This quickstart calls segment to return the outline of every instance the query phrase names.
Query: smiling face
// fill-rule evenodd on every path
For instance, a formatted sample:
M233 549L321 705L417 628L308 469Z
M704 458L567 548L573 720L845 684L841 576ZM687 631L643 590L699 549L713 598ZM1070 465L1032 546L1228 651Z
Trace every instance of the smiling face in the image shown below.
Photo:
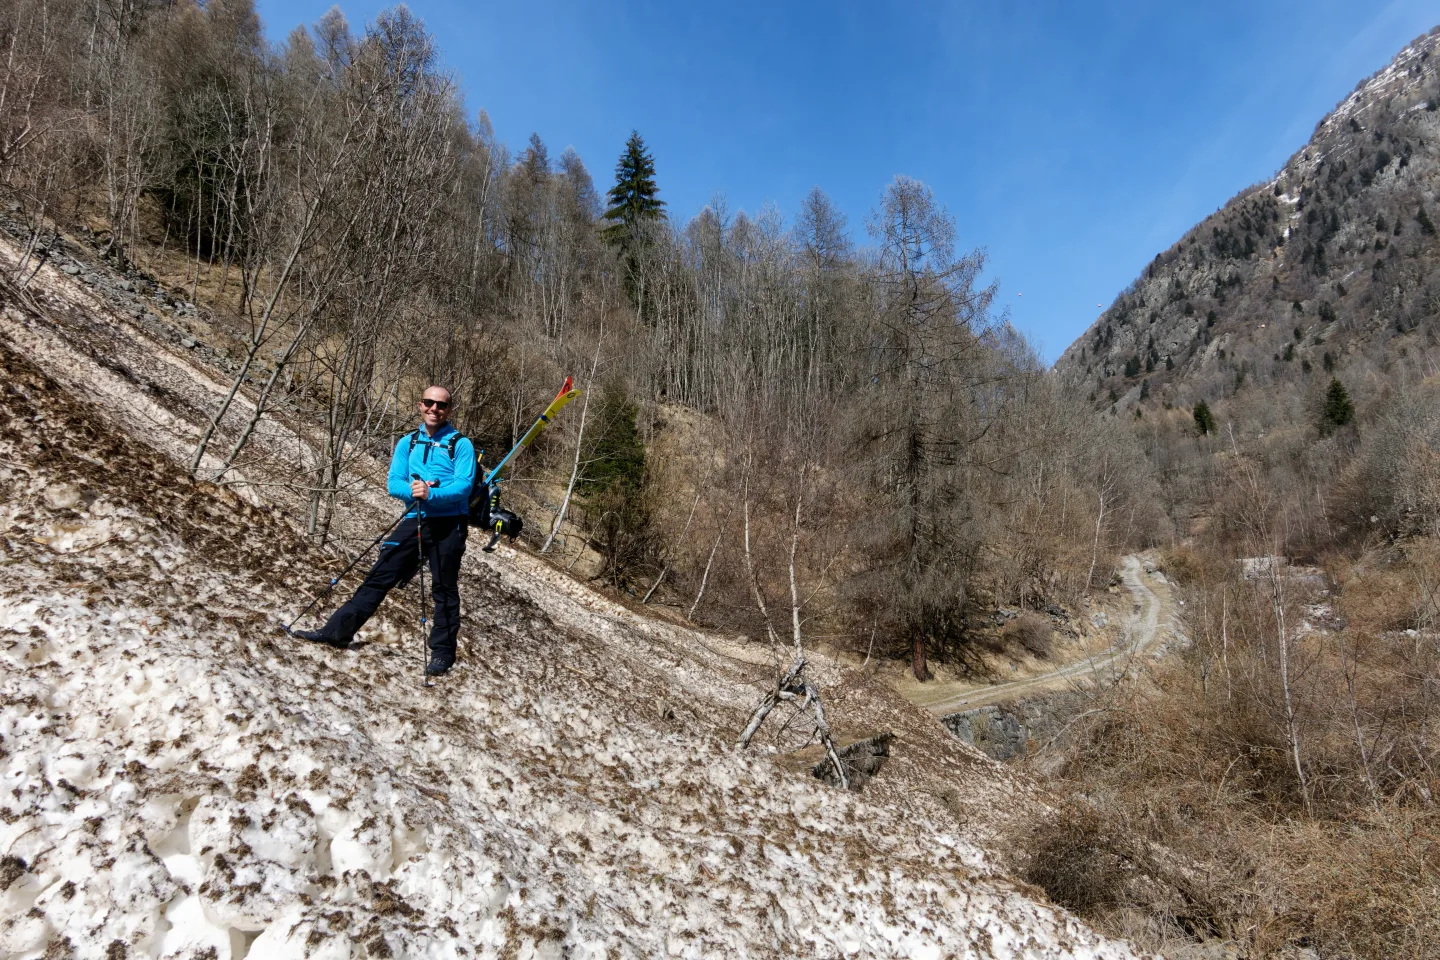
M429 431L433 432L448 422L451 403L451 393L441 386L430 386L425 390L419 403L419 410L422 420Z

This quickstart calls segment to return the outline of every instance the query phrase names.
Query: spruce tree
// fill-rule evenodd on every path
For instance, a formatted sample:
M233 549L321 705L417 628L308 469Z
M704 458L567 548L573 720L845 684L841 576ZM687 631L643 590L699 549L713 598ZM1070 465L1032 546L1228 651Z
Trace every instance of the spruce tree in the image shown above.
M1207 404L1203 400L1194 404L1193 415L1196 426L1200 434L1205 435L1215 431L1215 420Z
M645 222L660 219L663 215L664 201L659 200L653 158L648 152L638 131L632 131L616 167L616 182L607 195L611 205L602 216L609 222L602 230L601 236L607 244L618 248L627 255L632 253L639 239L639 232Z
M1427 235L1436 235L1436 227L1422 203L1418 210L1415 218L1423 233Z
M576 491L579 502L589 515L592 543L604 560L605 574L617 588L623 587L634 566L645 554L649 520L646 492L647 473L645 448L637 426L638 409L622 385L611 383L601 389L593 439L587 438L587 446L593 442Z
M1337 378L1333 378L1327 392L1322 414L1321 430L1323 434L1327 434L1338 428L1349 424L1353 421L1354 413L1353 405L1344 386Z

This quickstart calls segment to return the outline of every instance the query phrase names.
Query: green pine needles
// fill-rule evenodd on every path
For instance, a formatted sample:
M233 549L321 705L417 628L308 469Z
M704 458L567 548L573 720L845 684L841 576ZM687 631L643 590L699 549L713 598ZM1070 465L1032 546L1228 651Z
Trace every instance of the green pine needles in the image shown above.
M1338 428L1350 424L1354 418L1354 409L1345 387L1337 378L1333 378L1327 391L1321 418L1321 434L1329 434Z
M602 574L618 589L623 587L645 554L649 525L649 514L645 493L647 472L645 447L637 426L638 408L621 385L612 382L601 389L593 442L577 491L580 502L590 517L591 544L602 556L604 563Z
M638 244L644 223L662 218L665 201L659 200L653 158L647 151L643 140L638 131L633 131L616 166L616 182L607 195L611 205L602 216L608 222L601 232L602 240L628 254Z
M1216 431L1216 423L1214 417L1208 405L1202 400L1195 404L1193 410L1193 416L1199 435L1206 435Z

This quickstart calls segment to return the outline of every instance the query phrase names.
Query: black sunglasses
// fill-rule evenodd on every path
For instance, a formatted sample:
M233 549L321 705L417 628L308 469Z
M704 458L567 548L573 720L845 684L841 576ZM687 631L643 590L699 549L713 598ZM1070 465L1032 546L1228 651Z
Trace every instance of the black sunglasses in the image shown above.
M419 401L425 408L434 407L441 411L446 410L450 407L450 401L446 400L434 400L427 398L423 398Z

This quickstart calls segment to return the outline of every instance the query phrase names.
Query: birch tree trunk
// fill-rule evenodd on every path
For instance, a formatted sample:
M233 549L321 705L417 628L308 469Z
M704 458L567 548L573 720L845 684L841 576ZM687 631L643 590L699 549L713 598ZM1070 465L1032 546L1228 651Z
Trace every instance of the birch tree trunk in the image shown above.
M564 521L572 496L582 462L583 443L590 396L593 392L593 387L604 336L603 330L597 342L587 382L578 431L575 456L572 471L562 503L551 530L540 551L541 554L547 553Z
M753 598L763 619L768 638L773 646L779 647L779 639L775 630L756 575L751 548L751 535L749 489L749 479L747 475L745 482L743 496L744 526L744 561Z
M1308 813L1310 806L1308 783L1301 758L1298 726L1291 686L1289 655L1289 640L1285 624L1281 586L1278 570L1279 557L1272 551L1269 558L1272 589L1272 604L1277 627L1279 668L1285 715L1286 733L1294 767L1302 793L1302 802Z
M647 604L650 598L663 581L670 568L669 560L667 559L659 575L642 599L642 605ZM703 491L698 491L686 522L677 540L683 542L701 498Z

